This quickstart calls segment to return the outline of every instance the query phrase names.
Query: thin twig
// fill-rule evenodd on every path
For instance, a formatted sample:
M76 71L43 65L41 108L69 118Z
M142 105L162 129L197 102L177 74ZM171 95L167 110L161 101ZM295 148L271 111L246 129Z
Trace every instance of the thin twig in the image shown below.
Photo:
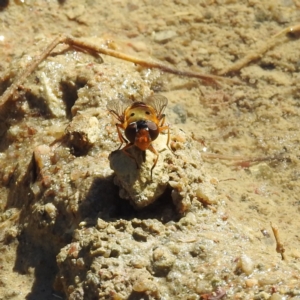
M134 63L142 66L146 68L156 68L161 70L164 72L170 73L181 76L192 77L216 82L217 81L222 81L233 84L241 84L240 80L213 75L208 75L196 72L185 70L179 70L161 62L141 58L130 55L117 51L99 46L83 40L70 36L60 35L52 41L42 53L34 58L32 62L16 77L14 81L11 85L3 94L0 98L0 108L10 99L18 88L43 60L47 58L53 49L59 44L64 43L73 46L93 51L102 54L110 56Z
M284 29L278 33L274 35L260 48L253 51L249 53L244 57L237 61L237 62L230 66L225 68L219 72L219 75L223 76L224 75L239 71L241 69L251 62L252 61L258 59L265 53L272 48L278 43L278 37L288 33L299 33L300 29L300 24L290 27L288 27Z
M10 86L3 94L0 98L0 107L2 107L6 101L8 101L13 95L18 88L26 79L36 68L51 52L62 40L62 39L61 35L48 45L46 49L42 51L42 53L34 58L30 64L16 77L14 81Z
M191 71L187 70L179 70L161 62L156 61L147 59L140 58L135 56L129 55L121 52L95 45L86 41L72 37L66 36L64 42L70 45L73 45L87 49L106 55L121 59L127 61L140 65L146 68L156 68L161 70L167 73L170 73L181 76L198 78L200 79L214 81L223 81L229 83L239 84L242 83L238 80L233 79L215 75L209 75Z
M225 155L219 154L202 152L204 153L201 154L203 158L210 159L215 159L232 161L236 161L239 163L253 163L265 161L275 161L285 159L287 158L282 156L283 155L275 156L255 157L247 157L239 155Z
M281 254L282 260L286 260L286 255L284 254L285 250L284 246L283 245L280 240L279 233L279 232L278 228L270 223L272 229L276 242L276 252Z

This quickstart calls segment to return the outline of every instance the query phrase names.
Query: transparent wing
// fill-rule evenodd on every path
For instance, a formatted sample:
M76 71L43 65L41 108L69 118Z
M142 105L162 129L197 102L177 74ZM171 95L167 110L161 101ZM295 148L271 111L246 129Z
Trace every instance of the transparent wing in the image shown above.
M127 99L114 99L109 101L108 101L106 106L110 113L114 115L120 122L124 122L124 113L127 107L129 107L133 103L131 100Z
M156 110L158 118L159 118L162 116L165 109L168 103L168 99L164 96L157 94L149 97L144 101L145 103L151 106Z

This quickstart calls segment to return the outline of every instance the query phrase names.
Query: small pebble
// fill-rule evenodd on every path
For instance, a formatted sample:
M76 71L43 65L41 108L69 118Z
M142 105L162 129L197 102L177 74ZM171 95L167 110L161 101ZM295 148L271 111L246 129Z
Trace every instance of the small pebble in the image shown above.
M55 205L51 203L47 203L44 207L44 209L47 214L50 218L51 219L55 219L57 214L57 210L55 206L53 206Z
M258 280L254 278L248 278L250 279L246 279L245 282L246 286L249 287L253 287L257 285L258 284Z
M261 164L251 167L249 169L253 175L257 178L270 179L273 177L273 173L271 168L265 163L261 163Z
M171 269L174 263L176 258L175 257L170 251L167 247L161 246L160 246L153 251L152 260L152 264L153 272L158 276L163 276L167 274Z
M272 294L270 298L267 300L283 300L284 299L283 296L279 295L281 294L275 293L273 294Z
M190 212L188 212L186 216L182 218L181 219L179 223L184 226L192 225L192 226L197 224L197 219L195 215L196 214L194 214Z
M141 241L146 242L147 240L147 238L148 234L144 231L143 230L141 227L138 227L134 229L133 234L132 234L134 239L137 241Z
M145 267L148 264L148 260L145 258L141 256L135 256L134 259L131 260L130 263L134 268L141 269Z
M96 228L102 230L100 229L105 229L108 225L108 223L103 220L104 219L98 218Z
M34 156L35 162L39 170L39 171L45 167L51 165L50 160L51 148L47 145L38 145L34 150Z
M193 257L197 257L202 259L206 259L208 255L207 246L204 242L200 241L196 242L190 252L190 253Z
M172 39L173 38L177 36L177 33L175 31L171 30L166 30L164 31L156 32L154 36L154 41L158 43L165 43Z
M157 288L155 284L152 280L140 278L141 279L136 280L133 285L132 288L135 292L145 292L150 291L152 292L157 290Z
M250 275L253 272L254 268L254 264L251 258L244 254L242 255L241 256L238 265L241 269L246 275Z
M272 276L267 276L269 277L263 277L258 280L259 285L262 286L275 284L279 281L281 280L279 279L275 276L276 277Z
M263 292L258 293L258 294L253 297L254 300L266 300L270 298L270 294L263 291Z

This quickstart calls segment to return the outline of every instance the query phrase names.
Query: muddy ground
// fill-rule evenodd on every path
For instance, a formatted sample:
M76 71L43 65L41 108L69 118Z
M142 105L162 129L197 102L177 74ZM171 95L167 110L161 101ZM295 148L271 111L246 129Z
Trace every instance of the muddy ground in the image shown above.
M0 106L0 190L0 299L276 299L300 299L300 245L299 228L300 196L299 138L300 110L299 61L300 45L297 27L300 17L300 2L295 0L258 1L212 0L203 1L181 0L164 3L160 1L113 1L109 4L92 1L15 1L0 1L1 30L0 35L1 95L10 85L16 76L59 34L69 34L77 38L85 38L88 42L145 59L156 59L175 68L233 78L235 82L204 80L168 74L158 69L147 69L126 61L60 44L35 70L7 102ZM120 145L114 125L116 121L108 113L105 104L115 98L145 99L153 93L164 95L169 101L166 111L167 121L171 129L171 153L165 144L166 133L154 145L161 154L151 182L149 175L154 156L146 150L146 160L139 170L131 159L120 152L110 155ZM250 60L231 72L229 68L250 53ZM276 243L272 227L278 230L281 245ZM110 169L110 162L118 176Z

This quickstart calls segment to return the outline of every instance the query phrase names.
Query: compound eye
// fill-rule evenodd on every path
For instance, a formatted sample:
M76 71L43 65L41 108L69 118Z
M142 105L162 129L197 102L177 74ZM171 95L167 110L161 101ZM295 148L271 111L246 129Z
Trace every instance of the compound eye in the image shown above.
M134 143L137 130L137 126L136 122L132 122L134 123L130 123L125 130L125 134L126 138L130 141L128 142Z
M152 141L156 139L158 137L159 133L159 129L157 125L153 122L152 121L148 121L147 124L149 130L149 134L151 138Z

